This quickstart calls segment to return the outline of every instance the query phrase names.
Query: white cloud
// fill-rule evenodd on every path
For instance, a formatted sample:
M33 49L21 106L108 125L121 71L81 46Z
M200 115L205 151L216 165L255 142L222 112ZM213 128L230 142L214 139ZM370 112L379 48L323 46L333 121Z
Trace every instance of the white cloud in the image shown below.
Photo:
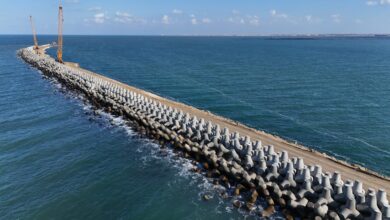
M288 15L284 13L279 12L274 9L273 10L269 10L271 11L269 12L274 21L278 21L277 22L281 21L289 23L294 25L298 24L298 20L296 18L292 17L291 17Z
M284 19L288 18L288 15L283 13L279 13L274 9L270 11L271 16L275 18L284 18Z
M236 24L245 24L246 22L245 20L238 10L234 9L233 11L232 9L231 15L232 13L231 17L228 18L228 22Z
M189 15L190 19L190 23L193 25L204 24L208 24L212 22L210 18L204 17L206 18L199 19L193 14L191 14Z
M249 24L256 26L260 25L260 18L258 16L254 15L254 16L249 15L247 16Z
M260 20L259 16L255 15L246 15L246 16L238 14L232 15L234 16L229 17L227 21L231 23L244 25L247 24L251 25L256 26L260 25Z
M312 15L306 15L304 18L304 20L308 23L319 23L323 20L317 17L315 17Z
M79 0L67 0L64 2L69 3L79 3Z
M211 19L207 18L203 18L202 21L202 23L207 24L211 23Z
M369 0L365 2L367 3L366 4L369 6L385 5L390 5L390 0Z
M104 23L105 21L109 19L109 17L104 13L98 13L94 15L93 20L95 23L100 24Z
M88 9L88 11L90 11L94 13L91 18L85 18L84 21L86 23L91 23L102 24L106 22L106 21L110 19L107 14L108 14L107 12L103 12L102 8L98 6L96 6Z
M115 14L114 22L115 21L121 23L129 23L127 24L134 23L146 23L148 22L144 19L136 17L126 12L122 12L118 11Z
M170 19L168 15L163 15L163 17L161 19L161 23L166 24L170 24Z
M208 24L212 22L212 20L211 19L207 17L201 18L198 17L194 14L187 14L180 10L176 9L175 8L172 12L173 15L165 14L162 17L160 22L157 21L157 23L167 24L165 25L172 24L188 24L188 23L193 25ZM189 20L184 19L182 16L174 16L177 15L185 15L188 19ZM151 22L154 23L156 23L156 22L152 20ZM183 18L183 19L184 20L180 20L179 18Z
M190 17L190 21L192 25L197 25L198 24L198 20L196 18L194 14L190 14L189 17Z
M355 23L358 24L362 24L363 22L363 21L359 19L355 19Z
M173 14L177 14L178 15L183 14L183 11L178 9L173 9L172 12Z
M194 14L191 14L190 17L190 21L192 25L197 25L198 24L198 20L196 18Z
M232 13L233 15L237 15L241 13L238 11L239 10L234 9L233 8Z
M228 22L236 24L244 25L248 24L251 25L256 26L260 25L260 20L259 16L255 15L246 15L237 10L233 9L235 10L232 10L232 14L231 17L228 18Z
M242 18L238 16L234 16L236 17L229 17L228 20L231 24L232 23L238 24L242 23Z
M99 6L93 6L95 7L88 8L88 11L98 12L102 10L103 9Z
M378 5L378 2L376 1L368 1L365 3L369 6L373 6Z
M121 23L131 23L133 20L133 16L127 13L128 12L123 12L117 11L115 14L115 18L114 20Z
M334 21L332 22L339 23L341 22L341 16L337 14L333 14L332 16L331 14L331 19Z
M196 18L191 18L191 24L196 25L198 24L198 22Z

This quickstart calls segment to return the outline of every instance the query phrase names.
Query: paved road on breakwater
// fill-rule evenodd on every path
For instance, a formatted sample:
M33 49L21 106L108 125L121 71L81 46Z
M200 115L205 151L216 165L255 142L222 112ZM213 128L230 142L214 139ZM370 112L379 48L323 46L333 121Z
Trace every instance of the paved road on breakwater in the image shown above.
M222 117L218 116L206 111L200 110L190 106L164 98L151 93L125 84L109 78L75 66L71 64L67 65L72 68L76 68L86 73L102 78L118 85L124 88L141 94L151 99L153 99L173 108L181 109L183 112L187 112L199 118L203 118L221 126L221 128L225 127L229 129L230 132L239 132L241 136L249 136L253 140L261 140L264 145L274 145L276 151L280 151L284 150L288 151L290 157L302 157L307 165L312 165L317 164L322 166L324 172L330 172L339 171L342 175L343 180L352 179L350 180L360 179L364 184L364 188L372 188L377 189L381 188L390 193L390 179L365 170L364 168L357 166L353 166L320 153L311 150L299 145L288 142L280 138L267 133L250 128L246 126Z

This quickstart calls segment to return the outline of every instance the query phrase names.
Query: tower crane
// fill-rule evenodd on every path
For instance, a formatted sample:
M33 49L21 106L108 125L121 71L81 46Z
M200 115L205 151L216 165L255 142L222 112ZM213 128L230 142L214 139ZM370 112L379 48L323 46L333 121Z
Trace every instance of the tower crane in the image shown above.
M62 52L63 48L63 10L61 2L61 0L59 2L58 25L58 41L57 56L58 62L63 63L62 55L63 51Z
M34 44L34 48L33 46L34 50L36 50L37 52L38 48L38 42L37 40L35 27L32 16L30 16L30 21L32 29Z

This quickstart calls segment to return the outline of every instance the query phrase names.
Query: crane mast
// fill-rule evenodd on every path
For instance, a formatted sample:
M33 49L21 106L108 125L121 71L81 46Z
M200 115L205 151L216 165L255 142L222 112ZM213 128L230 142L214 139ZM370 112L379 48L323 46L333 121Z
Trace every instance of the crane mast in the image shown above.
M57 56L58 62L63 63L62 55L63 45L63 10L61 2L61 0L60 0L59 5L58 22L58 41Z
M36 35L36 32L32 16L30 16L30 21L32 29L34 44L34 50L38 50L38 43Z

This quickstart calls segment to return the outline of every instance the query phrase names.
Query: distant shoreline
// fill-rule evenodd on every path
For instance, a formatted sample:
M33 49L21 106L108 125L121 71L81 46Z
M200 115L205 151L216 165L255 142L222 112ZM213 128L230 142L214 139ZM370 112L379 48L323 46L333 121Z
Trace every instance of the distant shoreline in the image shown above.
M89 37L87 36L96 37L201 37L199 38L206 37L213 37L217 38L221 37L221 38L225 37L230 38L253 38L274 39L333 39L346 38L351 39L351 38L355 39L362 38L390 38L390 34L294 34L288 35L290 34L282 35L284 34L278 35L76 35L70 34L68 35L63 35L70 37L74 36ZM30 36L30 34L0 34L0 36ZM58 36L55 34L43 34L37 36Z

